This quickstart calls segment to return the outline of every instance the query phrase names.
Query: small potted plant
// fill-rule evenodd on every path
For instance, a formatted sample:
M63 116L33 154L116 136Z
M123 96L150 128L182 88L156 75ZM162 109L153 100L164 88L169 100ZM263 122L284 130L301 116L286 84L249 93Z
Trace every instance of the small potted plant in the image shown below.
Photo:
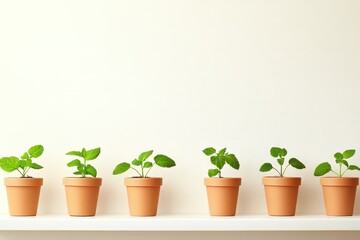
M278 176L271 177L267 176L262 178L262 180L265 190L266 200L267 204L268 214L272 216L293 216L295 215L298 192L298 189L301 183L301 177L285 177L285 173L288 167L291 166L297 169L304 169L305 165L296 158L291 158L285 165L285 157L287 154L286 148L272 147L270 151L271 156L277 159L278 164L281 165L279 169L274 168L271 163L264 163L260 168L260 172L267 172L273 169L277 172Z
M226 163L227 164L238 171L240 167L239 162L235 155L230 153L226 153L226 148L221 149L218 153L215 148L210 147L203 150L204 155L211 157L210 158L211 163L217 168L209 169L208 174L209 178L204 178L204 184L206 185L208 201L210 215L215 216L234 216L236 212L237 203L239 187L241 183L241 178L224 178L221 172ZM219 176L216 178L214 177Z
M71 161L66 165L69 167L76 167L76 170L73 174L79 177L67 177L63 179L63 183L65 187L67 203L68 213L71 216L95 216L97 207L98 198L100 187L102 183L102 178L97 178L97 172L96 168L87 162L95 159L99 156L101 149L99 148L95 148L88 151L84 148L80 151L71 151L65 154L78 157L83 160L75 159Z
M20 178L5 178L5 183L7 191L8 198L9 212L11 216L36 216L37 212L40 193L41 187L43 184L43 178L34 178L28 175L29 169L42 169L43 167L37 163L33 162L33 158L37 158L41 156L44 150L43 145L36 145L32 147L19 158L14 156L8 157L4 157L0 159L0 167L5 171L10 173L16 171L20 174Z
M131 216L156 216L157 212L158 203L160 190L160 186L162 185L162 178L154 177L148 177L150 170L156 165L160 167L166 168L170 168L176 166L175 161L168 157L164 155L160 154L155 156L153 162L147 159L153 154L153 150L152 150L141 153L137 159L134 159L131 163L123 162L117 165L113 171L113 175L121 174L125 172L131 168L133 170L139 175L134 177L124 179L125 186L127 187L128 201L130 213ZM139 170L136 169L137 166Z
M351 149L345 151L342 153L338 152L334 154L336 164L340 167L338 172L334 171L331 166L329 162L324 162L318 165L315 170L314 173L315 176L322 176L330 172L332 172L337 176L333 177L323 177L319 180L322 186L326 212L327 216L352 216L353 212L357 186L359 182L359 177L344 177L344 174L349 170L360 170L359 166L353 165L349 165L348 160L355 155L355 150Z

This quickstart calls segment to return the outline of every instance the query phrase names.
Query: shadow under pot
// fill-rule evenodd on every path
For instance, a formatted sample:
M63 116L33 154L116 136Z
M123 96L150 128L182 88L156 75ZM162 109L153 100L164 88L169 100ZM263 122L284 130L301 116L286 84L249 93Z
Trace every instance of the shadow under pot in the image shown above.
M162 183L162 178L139 178L135 177L133 178L125 178L124 183L127 189L128 200L129 210L131 216L156 216L157 212L160 190Z
M353 212L356 194L357 185L359 184L359 178L355 177L324 177L320 179L321 186L322 185L324 201L326 210L326 215L331 216L352 216Z
M63 179L63 183L65 187L68 212L69 216L95 216L97 207L98 198L100 187L102 183L102 178L73 178L69 177Z
M43 178L5 178L4 181L6 186L7 192L9 210L10 216L36 216L37 212L40 193L41 187L43 184Z
M241 178L204 178L204 184L206 185L208 201L209 210L211 216L234 216L236 213L237 204L239 188L241 184Z
M262 180L265 189L266 201L267 205L268 215L273 216L294 216L296 211L297 199L299 186L301 185L301 177L263 177Z

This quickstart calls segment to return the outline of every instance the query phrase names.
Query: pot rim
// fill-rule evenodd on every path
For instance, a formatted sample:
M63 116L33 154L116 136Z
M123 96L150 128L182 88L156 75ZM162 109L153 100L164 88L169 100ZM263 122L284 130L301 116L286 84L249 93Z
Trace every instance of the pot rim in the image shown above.
M139 177L128 177L124 178L124 185L128 187L156 187L161 186L163 182L163 178L159 177L149 177L145 178Z
M205 186L214 187L233 187L240 186L242 181L242 179L241 178L231 177L218 178L218 177L213 178L209 177L210 178L204 178L204 184Z
M63 184L64 186L81 187L94 187L101 186L102 184L102 178L84 177L86 178L78 177L64 177L63 180Z
M43 178L30 178L12 177L6 177L8 178L4 178L4 182L5 186L10 187L41 187L43 184Z
M357 177L341 177L332 176L328 177L321 177L320 180L320 184L323 186L355 186L359 185L359 178Z
M262 182L264 186L277 186L281 187L292 186L300 186L301 184L301 177L288 177L270 176L266 176L262 177Z

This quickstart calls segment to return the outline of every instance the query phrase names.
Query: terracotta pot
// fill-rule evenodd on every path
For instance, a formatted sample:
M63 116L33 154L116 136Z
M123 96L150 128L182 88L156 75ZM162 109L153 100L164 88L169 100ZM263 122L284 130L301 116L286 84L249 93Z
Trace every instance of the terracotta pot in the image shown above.
M36 216L37 212L38 205L41 187L43 184L43 178L4 178L7 191L8 199L9 212L11 216Z
M326 211L326 215L331 216L352 216L354 207L356 192L357 185L359 184L359 178L353 177L324 177L319 180L322 186L325 205Z
M127 188L128 199L128 203L131 216L156 216L157 214L158 200L159 202L160 187L162 184L162 178L125 178L124 183Z
M262 180L263 186L264 184L266 198L268 214L272 216L293 216L295 215L297 200L298 193L298 189L301 184L301 177L263 177Z
M95 216L97 207L98 198L100 187L102 183L102 178L82 178L70 177L63 179L63 183L65 187L67 203L68 213L71 216Z
M210 215L215 216L234 216L236 213L237 202L238 196L239 187L241 183L241 178L204 178L204 184L206 185Z

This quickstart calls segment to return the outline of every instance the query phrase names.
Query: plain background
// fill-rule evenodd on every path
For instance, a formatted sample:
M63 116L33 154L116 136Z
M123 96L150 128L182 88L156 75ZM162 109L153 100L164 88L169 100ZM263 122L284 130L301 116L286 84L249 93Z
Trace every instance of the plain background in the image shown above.
M101 146L102 154L92 163L98 170L98 175L104 179L98 206L98 214L128 214L126 193L123 183L123 177L135 175L130 172L120 176L112 176L112 171L116 164L134 159L143 151L151 149L172 157L177 163L176 168L168 169L154 168L150 175L164 177L158 214L208 214L206 194L203 180L212 164L202 151L205 147L227 148L241 161L241 169L237 171L225 167L224 175L244 178L239 195L238 214L266 214L266 208L261 177L265 175L257 171L264 161L274 161L268 151L273 145L287 148L289 157L296 157L308 166L302 171L288 169L287 176L301 176L303 180L298 201L297 214L324 214L323 200L319 179L313 176L314 166L325 161L332 161L335 152L353 148L360 151L360 94L360 2L335 0L274 0L224 1L220 0L84 1L4 1L0 2L0 96L1 115L0 134L0 156L21 155L32 145L43 144L46 150L38 162L46 168L39 171L31 171L31 175L45 178L38 214L67 214L62 178L74 172L65 166L72 158L64 154L69 151ZM0 214L7 214L6 194L5 187L0 187ZM261 239L268 234L247 233L249 237ZM221 237L233 238L235 233L223 233ZM356 154L352 163L360 163L360 155ZM170 233L158 233L158 237L175 236ZM103 237L120 236L125 233L107 234ZM358 197L355 213L359 213L360 201ZM22 235L3 234L10 239ZM2 172L1 177L16 176ZM97 236L84 233L91 240ZM41 237L32 232L28 237ZM204 237L212 236L203 232Z

